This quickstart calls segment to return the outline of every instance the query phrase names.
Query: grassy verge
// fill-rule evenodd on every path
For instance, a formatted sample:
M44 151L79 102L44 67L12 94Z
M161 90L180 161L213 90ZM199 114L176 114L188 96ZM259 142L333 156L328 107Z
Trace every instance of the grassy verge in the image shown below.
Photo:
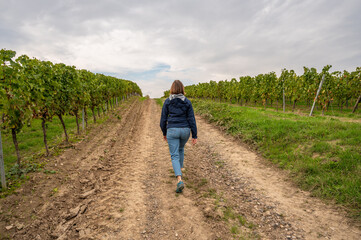
M153 100L155 100L157 104L158 104L162 107L163 106L164 98L156 98Z
M361 119L361 110L357 109L355 113L352 113L353 107L353 105L348 107L345 107L341 110L339 106L334 106L331 104L328 109L328 110L324 112L324 116L337 117L347 118L354 119ZM311 108L311 106L309 106L305 103L298 103L294 111L294 113L296 113L302 115L309 115ZM277 104L273 103L272 105L268 104L266 108L268 110L279 111L283 111L282 106L282 102L280 102L277 108ZM322 109L317 103L313 112L313 116L321 116L322 114ZM247 107L251 107L259 109L264 109L264 105L261 103L253 104L255 103L247 103ZM294 105L287 102L285 107L285 111L289 113L292 113L293 106ZM232 104L236 105L240 105L234 100L233 99Z
M148 96L140 97L139 98L140 101L144 101L150 98L148 97L150 96L146 95Z
M42 171L45 164L43 161L43 157L45 153L45 149L43 139L43 134L41 124L41 120L34 119L29 126L24 126L20 133L17 136L20 152L22 160L21 164L23 168L19 169L16 163L17 159L14 145L12 139L11 133L2 133L2 139L4 159L5 169L8 187L7 192L10 193L18 187L23 181L27 179L26 172ZM70 147L68 146L61 146L65 138L62 126L60 121L56 116L52 121L47 123L47 137L49 149L52 155L59 155L63 147ZM76 135L77 129L75 116L66 115L63 117L68 133L70 143L79 141L87 131L80 133L83 135ZM101 114L101 117L96 116L97 120L96 124L101 124L108 119L108 114ZM91 110L87 111L88 119L88 127L94 125L93 118ZM44 170L44 173L55 173L48 170ZM0 192L5 192L0 187ZM80 128L82 128L81 124L81 118L80 121Z
M316 196L327 199L331 199L349 208L354 216L361 219L361 123L342 122L332 118L302 116L290 113L284 113L267 110L236 106L209 101L199 100L192 100L195 111L223 128L233 135L239 137L245 142L254 146L267 159L290 171L296 182L304 189L309 190Z

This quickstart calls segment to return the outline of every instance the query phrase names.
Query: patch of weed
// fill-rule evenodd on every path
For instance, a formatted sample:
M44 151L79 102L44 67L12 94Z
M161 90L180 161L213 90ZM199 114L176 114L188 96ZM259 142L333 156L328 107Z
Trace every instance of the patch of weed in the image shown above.
M238 226L234 225L231 227L231 233L234 234L239 234L240 232Z
M242 216L241 215L237 215L237 218L240 224L243 226L247 223L246 219Z
M45 169L43 172L46 174L53 174L58 173L54 170L49 170Z
M223 209L223 216L225 217L223 217L225 221L229 221L230 219L234 220L236 217L236 215L231 207L227 207Z
M58 188L56 187L53 189L52 190L50 195L53 196L58 192Z
M200 182L198 184L199 187L201 187L207 184L208 183L207 179L203 178L202 178Z
M165 99L161 98L155 98L156 103L162 107L163 105L163 103Z
M219 160L217 161L215 161L215 165L222 168L224 166L224 162Z

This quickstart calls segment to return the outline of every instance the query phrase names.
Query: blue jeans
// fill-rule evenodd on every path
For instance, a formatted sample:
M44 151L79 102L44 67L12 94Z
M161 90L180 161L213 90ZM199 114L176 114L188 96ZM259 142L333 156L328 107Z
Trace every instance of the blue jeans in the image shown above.
M167 131L167 135L166 135L170 153L172 162L173 169L175 174L175 176L182 176L181 169L182 167L183 169L184 155L184 147L190 136L190 128L168 128Z

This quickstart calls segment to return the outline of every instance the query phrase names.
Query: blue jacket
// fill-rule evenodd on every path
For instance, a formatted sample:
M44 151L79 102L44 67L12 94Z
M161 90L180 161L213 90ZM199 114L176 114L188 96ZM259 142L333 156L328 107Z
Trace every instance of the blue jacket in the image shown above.
M192 133L192 138L197 138L197 128L193 108L191 103L185 96L183 101L181 98L175 98L171 100L168 97L165 101L163 105L160 123L160 126L163 132L163 135L166 136L168 128L190 128Z

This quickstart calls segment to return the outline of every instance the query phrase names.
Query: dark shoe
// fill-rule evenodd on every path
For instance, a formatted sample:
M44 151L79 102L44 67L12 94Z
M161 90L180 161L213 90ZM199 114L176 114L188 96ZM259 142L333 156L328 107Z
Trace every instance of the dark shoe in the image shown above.
M184 185L183 181L181 181L177 183L177 186L176 193L182 193L183 188L184 190Z

